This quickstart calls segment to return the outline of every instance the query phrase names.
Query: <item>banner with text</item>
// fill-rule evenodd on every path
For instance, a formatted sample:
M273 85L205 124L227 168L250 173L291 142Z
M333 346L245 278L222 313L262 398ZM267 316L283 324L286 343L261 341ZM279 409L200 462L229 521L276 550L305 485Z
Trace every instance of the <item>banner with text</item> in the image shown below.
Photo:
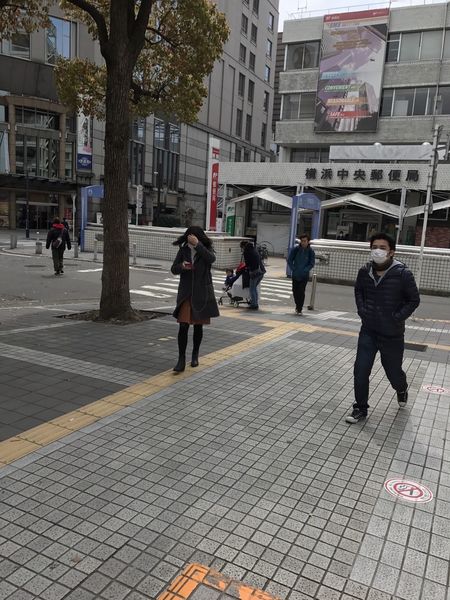
M329 132L361 132L376 131L377 127L388 29L389 9L372 10L326 15L323 24L322 49L319 71L319 77L316 100L315 131L320 133Z
M219 166L220 144L220 140L210 136L209 141L208 166L207 197L206 218L206 230L213 231L217 231L217 209L219 180Z

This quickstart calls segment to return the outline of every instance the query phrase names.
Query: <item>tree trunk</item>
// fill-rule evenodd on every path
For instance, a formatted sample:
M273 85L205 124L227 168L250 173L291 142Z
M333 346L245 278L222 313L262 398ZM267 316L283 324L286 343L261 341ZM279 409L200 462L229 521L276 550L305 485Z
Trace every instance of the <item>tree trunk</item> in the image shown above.
M130 62L123 54L108 64L106 99L104 195L103 208L104 248L101 297L100 304L100 319L114 319L129 320L133 314L130 300L129 285L129 246L128 223L128 157L130 120L129 99L129 83L131 76Z

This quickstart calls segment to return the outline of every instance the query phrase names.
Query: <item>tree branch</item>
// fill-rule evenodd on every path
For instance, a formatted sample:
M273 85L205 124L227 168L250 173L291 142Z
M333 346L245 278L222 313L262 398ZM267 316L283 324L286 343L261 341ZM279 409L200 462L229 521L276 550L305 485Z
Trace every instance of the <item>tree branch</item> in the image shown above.
M109 41L107 28L106 23L104 17L100 11L91 4L85 0L66 0L71 4L79 8L89 14L96 24L97 26L99 41L103 50Z
M141 51L145 41L145 36L148 26L149 19L154 5L154 0L142 0L140 6L131 35L133 51L138 54Z

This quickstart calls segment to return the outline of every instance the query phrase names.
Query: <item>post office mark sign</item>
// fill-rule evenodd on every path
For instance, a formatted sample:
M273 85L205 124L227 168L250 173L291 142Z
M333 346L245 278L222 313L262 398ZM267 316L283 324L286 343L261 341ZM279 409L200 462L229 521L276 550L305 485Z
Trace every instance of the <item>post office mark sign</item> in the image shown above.
M433 499L433 494L430 489L423 485L416 482L394 478L386 481L384 485L385 490L390 494L394 496L411 502L422 503L427 503Z

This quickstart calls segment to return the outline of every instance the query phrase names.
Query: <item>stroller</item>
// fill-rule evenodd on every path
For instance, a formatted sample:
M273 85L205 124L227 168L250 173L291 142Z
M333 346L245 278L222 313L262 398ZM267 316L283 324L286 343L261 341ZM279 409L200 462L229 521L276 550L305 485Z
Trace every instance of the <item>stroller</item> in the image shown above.
M225 293L229 300L229 303L235 307L238 307L242 303L250 304L249 275L245 265L240 265L237 269L231 285L224 286L223 290L225 292L218 300L218 304L222 306Z

